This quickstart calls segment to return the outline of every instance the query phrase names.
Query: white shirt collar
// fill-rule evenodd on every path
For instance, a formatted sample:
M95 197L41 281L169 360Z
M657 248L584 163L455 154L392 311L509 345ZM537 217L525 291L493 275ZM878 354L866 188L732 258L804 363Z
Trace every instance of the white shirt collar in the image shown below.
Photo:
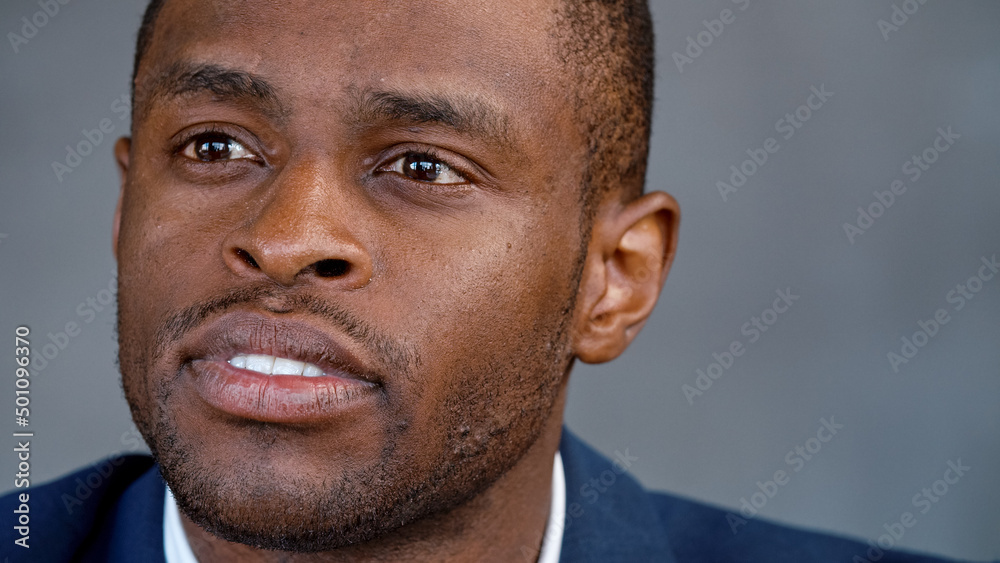
M560 557L565 518L566 500L565 475L560 453L557 451L554 458L551 501L548 520L537 563L558 563ZM164 540L166 563L198 563L183 529L178 508L171 491L167 488L165 497L164 518Z
M548 520L537 563L559 563L565 523L566 497L566 490L564 469L560 453L557 451L554 457L551 500Z
M198 563L182 526L178 506L168 486L166 489L164 515L164 540L165 558L167 563Z

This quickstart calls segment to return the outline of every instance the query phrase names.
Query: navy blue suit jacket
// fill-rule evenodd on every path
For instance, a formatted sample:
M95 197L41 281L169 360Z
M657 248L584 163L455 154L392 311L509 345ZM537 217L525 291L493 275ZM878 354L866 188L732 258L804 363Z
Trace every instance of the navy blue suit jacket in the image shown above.
M565 430L560 448L566 476L567 506L561 561L566 562L643 562L688 563L740 562L793 563L829 562L930 563L943 560L903 553L870 551L871 545L777 525L759 519L733 520L726 511L669 495L647 492L627 472L628 458L613 461L598 454ZM55 563L67 561L164 563L163 520L165 486L153 461L149 456L126 456L103 462L48 484L19 490L0 499L0 513L8 523L0 527L4 553L13 561ZM18 493L29 492L30 523L29 550L13 544L20 534L10 523L19 504Z

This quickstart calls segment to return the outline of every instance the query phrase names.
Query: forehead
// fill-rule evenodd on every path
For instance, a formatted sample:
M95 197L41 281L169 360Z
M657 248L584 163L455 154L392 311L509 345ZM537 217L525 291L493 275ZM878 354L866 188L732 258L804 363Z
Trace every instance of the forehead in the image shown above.
M522 0L511 2L447 1L383 2L364 1L318 2L308 0L220 2L189 0L168 1L158 19L153 41L139 74L158 71L177 61L214 64L243 70L267 79L278 88L283 98L299 105L334 105L354 92L386 90L430 94L442 92L460 93L496 107L522 129L547 130L572 121L565 107L565 86L551 31L556 19L554 3Z

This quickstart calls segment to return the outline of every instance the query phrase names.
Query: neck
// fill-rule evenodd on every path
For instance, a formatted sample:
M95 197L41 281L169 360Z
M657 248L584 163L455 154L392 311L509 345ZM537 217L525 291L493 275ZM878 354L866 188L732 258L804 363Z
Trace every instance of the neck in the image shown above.
M199 527L182 514L182 523L194 553L200 563L248 562L253 563L360 562L394 560L479 561L521 561L536 558L545 532L551 500L553 462L561 436L562 415L566 391L564 386L546 425L538 439L512 468L485 491L452 510L406 525L383 537L372 541L322 553L294 553L261 550L217 538Z

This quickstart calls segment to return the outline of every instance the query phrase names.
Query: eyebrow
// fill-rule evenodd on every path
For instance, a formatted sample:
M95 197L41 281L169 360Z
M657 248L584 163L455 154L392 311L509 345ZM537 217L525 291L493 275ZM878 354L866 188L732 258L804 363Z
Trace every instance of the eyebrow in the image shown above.
M208 93L224 100L250 104L271 117L279 118L286 114L275 88L267 81L251 73L218 65L180 62L174 64L156 76L150 77L142 87L137 87L135 97L141 103L136 107L141 115L149 110L155 100L204 93Z
M393 90L352 89L352 105L344 115L348 123L361 126L391 123L406 125L432 125L442 126L472 137L483 138L506 148L514 148L508 117L493 105L479 98L455 94L411 93ZM156 100L160 99L208 93L222 100L249 104L270 117L280 120L289 113L281 102L277 88L259 76L243 70L205 63L177 62L158 75L148 78L142 86L136 88L137 113L144 115Z
M355 109L351 120L363 125L384 122L396 122L408 125L435 125L442 126L473 137L484 138L508 148L513 147L509 122L506 116L496 108L477 98L463 97L457 95L411 94L398 91L383 91L366 90L354 92Z

